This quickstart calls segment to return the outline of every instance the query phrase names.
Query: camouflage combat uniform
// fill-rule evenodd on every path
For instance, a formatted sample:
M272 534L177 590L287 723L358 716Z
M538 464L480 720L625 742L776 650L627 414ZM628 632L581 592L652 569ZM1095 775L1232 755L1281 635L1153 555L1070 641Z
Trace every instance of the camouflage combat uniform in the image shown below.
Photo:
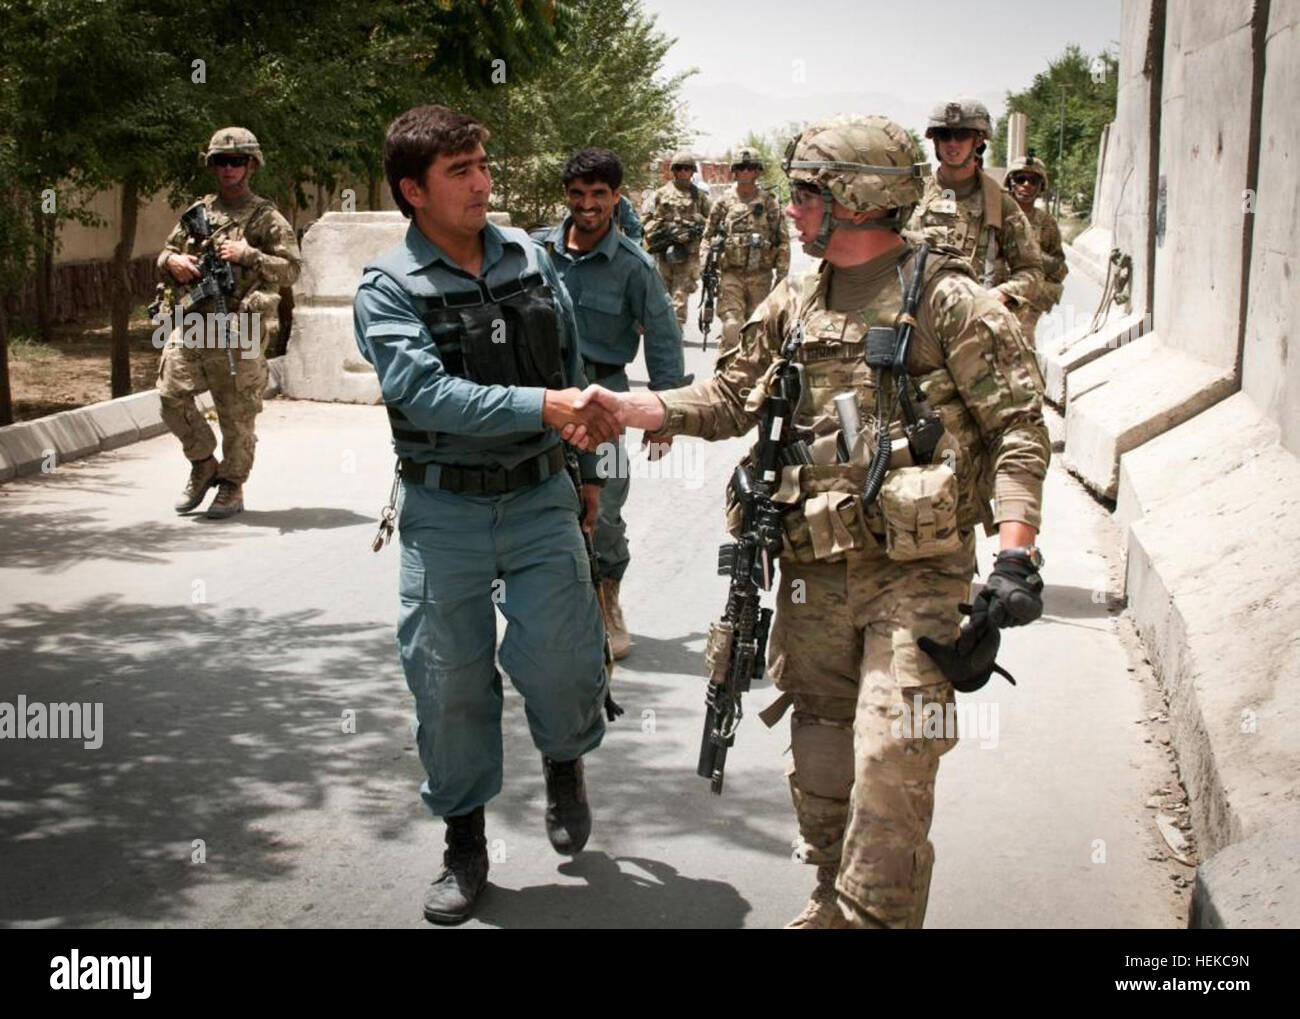
M302 259L292 227L270 200L251 193L242 204L230 208L214 193L192 204L206 206L215 242L242 237L252 247L243 264L235 264L235 293L226 299L228 312L258 312L261 331L255 357L244 357L240 348L234 351L236 373L232 378L226 350L184 346L180 330L173 329L161 356L156 387L160 394L163 420L182 443L184 454L190 461L202 461L213 455L217 441L202 412L197 409L194 396L210 389L222 434L222 460L216 478L242 485L252 469L256 439L254 420L261 411L268 371L265 353L269 325L276 319L281 287L291 286L298 278ZM201 255L180 223L171 232L157 261L161 276L178 298L186 287L174 281L165 264L169 256L179 253ZM198 303L191 311L203 314L214 310L210 301Z
M700 266L699 261L700 237L709 212L709 198L692 183L682 187L675 181L669 181L655 191L648 212L643 221L643 238L649 248L652 238L661 227L672 224L671 234L685 253L681 261L668 261L663 253L654 254L658 269L671 298L679 325L685 326L689 299L699 282Z
M774 192L762 188L749 200L741 199L734 183L715 202L709 214L702 246L700 268L708 254L708 242L715 237L725 238L719 259L720 275L717 302L717 315L722 320L723 346L733 345L742 325L772 289L774 281L785 277L789 269L790 249L784 216Z
M923 922L934 853L928 838L939 758L955 744L951 733L917 735L909 724L893 731L901 712L945 710L954 688L916 642L923 635L944 643L953 639L975 570L974 525L1019 521L1037 528L1050 448L1028 355L1010 313L975 282L963 260L937 251L927 266L907 368L945 424L945 434L933 465L888 473L881 498L864 508L860 499L870 453L859 445L851 463L839 463L833 451L839 427L831 398L855 390L865 422L875 403L873 378L862 357L868 327L894 324L914 262L914 249L902 243L869 263L841 270L824 261L813 273L780 282L732 344L720 350L715 375L705 384L658 393L667 410L663 433L722 439L743 434L756 424L769 374L785 339L799 323L804 337L792 356L804 365L804 395L794 422L815 435L813 465L783 468L776 500L788 506L769 659L771 676L783 697L763 715L770 725L792 705L790 785L799 829L798 856L818 868L818 888L795 926L916 927ZM797 172L822 184L824 194L857 209L891 207L900 225L919 193L888 177L864 175L877 165L862 165L851 180L868 182L860 192L823 183L846 171L805 169L879 163L898 173L914 153L904 129L882 117L835 120L808 128L792 146ZM939 481L947 495L914 499L902 507L884 493L905 492L917 473ZM832 298L837 273L855 279L851 301Z
M1032 300L1042 278L1043 264L1040 250L1029 221L1014 200L987 174L978 170L974 178L954 185L940 184L937 174L927 181L925 193L913 216L911 228L934 243L942 243L961 252L980 282L1013 298L1012 310ZM996 282L996 263L1000 259L1008 268L1004 281Z
M1054 217L1046 210L1033 205L1026 214L1042 255L1043 278L1033 295L1014 309L1026 341L1034 347L1037 322L1042 314L1048 312L1061 300L1064 280L1068 272L1060 231ZM1042 163L1031 155L1016 161L1008 169L1005 187L1010 191L1010 179L1015 173L1033 172L1041 180L1040 193L1047 188L1047 175ZM999 285L1009 279L1010 271L1004 258L999 257L994 266L994 282Z

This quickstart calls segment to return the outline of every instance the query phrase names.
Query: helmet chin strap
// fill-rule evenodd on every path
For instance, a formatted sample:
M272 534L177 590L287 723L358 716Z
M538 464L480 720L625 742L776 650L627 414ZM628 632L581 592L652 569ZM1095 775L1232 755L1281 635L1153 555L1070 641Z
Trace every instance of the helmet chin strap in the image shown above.
M889 216L856 222L850 218L836 217L833 212L834 200L829 190L822 187L821 192L823 207L823 214L817 235L813 240L802 244L803 249L810 257L819 258L824 257L832 233L835 229L842 228L852 230L874 230L879 229L901 231L910 217L910 211L895 207Z

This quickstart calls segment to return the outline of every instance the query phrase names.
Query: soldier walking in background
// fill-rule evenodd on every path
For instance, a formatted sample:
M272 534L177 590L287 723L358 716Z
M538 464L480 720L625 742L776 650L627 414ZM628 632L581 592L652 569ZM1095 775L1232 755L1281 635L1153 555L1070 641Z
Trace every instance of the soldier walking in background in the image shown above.
M933 140L938 166L909 225L935 244L942 244L961 253L982 285L991 289L1000 302L1014 310L1032 298L1042 277L1041 255L1030 224L1013 199L977 163L993 130L987 108L975 98L961 98L937 106L930 115L925 137ZM1000 257L1009 269L1004 282L994 284L995 264Z
M228 127L215 132L203 157L215 174L219 192L205 196L185 211L204 206L217 255L233 267L234 290L227 300L227 312L248 312L249 318L227 322L226 347L208 343L213 331L205 328L202 343L185 342L182 326L173 328L161 355L157 384L163 421L182 442L184 455L192 462L190 477L174 509L187 514L201 504L210 486L219 489L205 516L216 519L232 516L243 510L243 485L251 471L256 443L255 418L261 412L268 373L266 358L267 335L280 301L279 288L293 285L299 275L301 259L293 229L271 201L250 191L250 178L266 162L256 136L242 127ZM199 248L183 224L177 223L156 262L160 272L180 288L200 280ZM194 399L203 391L211 391L222 435L222 461L215 459L216 438ZM211 322L216 300L209 296L187 309ZM260 335L240 338L238 330L258 322ZM177 309L183 302L167 288L166 305ZM230 346L242 347L234 355Z
M1020 302L1015 311L1026 340L1031 346L1035 345L1036 326L1041 315L1051 310L1060 300L1068 271L1059 227L1049 210L1037 208L1036 200L1048 187L1047 171L1042 161L1035 158L1031 150L1027 156L1014 162L1008 169L1004 185L1029 221L1042 254L1043 280L1028 300ZM1005 259L1000 256L995 264L994 279L995 285L1005 282L1011 274Z
M662 279L671 297L679 327L685 327L688 302L699 281L700 266L699 261L700 241L709 211L709 198L691 181L697 165L694 157L685 151L673 155L670 167L673 179L653 192L643 224L646 251L655 256Z
M730 167L735 182L715 201L709 214L701 247L701 272L710 246L717 240L722 244L717 312L722 321L722 339L718 354L730 351L738 341L741 327L777 282L788 274L790 257L789 238L778 200L771 190L758 187L756 181L764 166L760 152L750 148L739 148Z

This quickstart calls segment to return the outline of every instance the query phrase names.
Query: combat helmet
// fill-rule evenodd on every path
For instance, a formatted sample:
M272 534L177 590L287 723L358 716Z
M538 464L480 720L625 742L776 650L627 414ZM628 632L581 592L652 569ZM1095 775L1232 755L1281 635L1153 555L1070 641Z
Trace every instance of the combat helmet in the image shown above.
M760 171L764 169L765 163L760 151L751 147L742 147L737 150L730 164L730 169L734 171L744 166L755 167Z
M803 247L813 257L823 256L833 228L901 230L924 193L924 180L929 172L929 164L921 161L910 134L886 116L838 116L812 125L793 138L787 147L782 168L794 186L801 184L815 186L822 196L824 213L817 238ZM859 223L833 217L833 203L837 201L856 212L884 209L889 215Z
M685 167L695 170L697 167L697 162L694 156L689 152L684 150L680 150L672 154L670 165L670 171L681 167Z
M1012 191L1011 179L1017 175L1034 175L1040 180L1040 192L1048 190L1048 177L1044 163L1035 157L1032 148L1025 157L1014 160L1007 170L1004 182L1004 189Z
M245 128L234 126L219 129L212 136L203 158L204 164L210 164L211 158L218 154L248 155L256 161L258 169L265 166L265 160L257 138L252 132Z
M931 112L925 135L927 139L933 138L935 129L969 129L980 133L985 140L993 134L991 118L987 108L981 101L972 97L959 97L951 101L937 105Z

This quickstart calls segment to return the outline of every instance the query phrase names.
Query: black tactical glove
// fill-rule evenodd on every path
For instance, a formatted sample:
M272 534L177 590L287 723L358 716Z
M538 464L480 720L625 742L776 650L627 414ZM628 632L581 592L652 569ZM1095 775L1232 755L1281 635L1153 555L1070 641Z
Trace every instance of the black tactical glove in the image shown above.
M975 600L971 613L971 628L981 629L986 622L997 628L1025 625L1039 618L1043 610L1041 595L1043 584L1037 565L1025 549L1007 549L998 553L991 575Z
M959 610L972 615L971 620L961 626L958 637L953 644L943 645L926 636L918 638L918 645L936 664L957 691L967 694L983 687L995 671L1015 686L1015 681L1011 674L995 663L1001 642L999 630L985 619L977 625L970 605L961 604Z

